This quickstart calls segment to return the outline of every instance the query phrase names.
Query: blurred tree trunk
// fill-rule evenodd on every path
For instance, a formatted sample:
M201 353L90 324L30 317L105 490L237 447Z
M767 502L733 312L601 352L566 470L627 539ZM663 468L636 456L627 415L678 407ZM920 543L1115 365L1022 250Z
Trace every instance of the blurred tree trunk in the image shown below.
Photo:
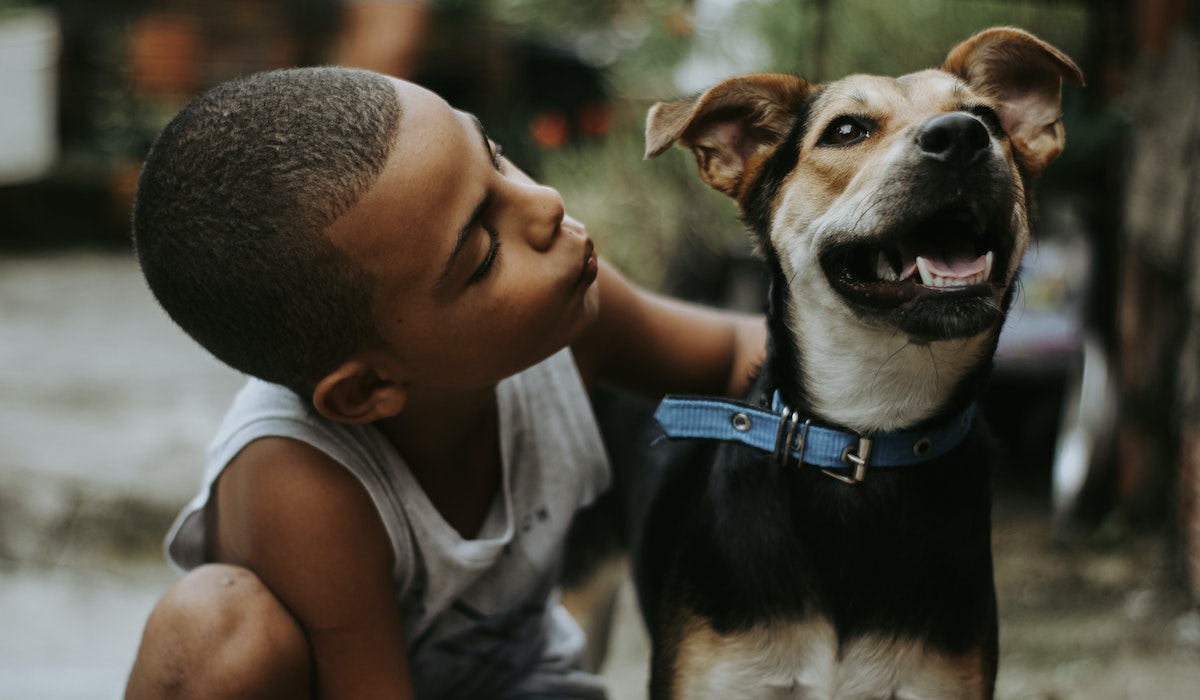
M815 80L828 80L829 77L826 72L830 29L829 28L829 20L831 0L814 0L817 17L817 26L815 34L814 61L813 69L811 73Z
M1195 24L1195 0L1143 0L1128 4L1135 20L1138 54L1130 74L1125 100L1132 122L1132 141L1124 196L1117 312L1122 395L1118 431L1117 506L1131 522L1159 520L1166 514L1176 512L1189 587L1200 601L1200 276L1193 272L1200 263L1200 116L1200 51Z

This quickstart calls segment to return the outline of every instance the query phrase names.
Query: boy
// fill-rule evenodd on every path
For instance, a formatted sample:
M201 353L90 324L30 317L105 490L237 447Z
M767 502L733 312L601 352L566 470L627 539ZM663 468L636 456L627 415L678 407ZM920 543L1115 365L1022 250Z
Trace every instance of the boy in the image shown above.
M128 698L465 698L604 697L600 680L579 670L580 634L553 596L560 551L572 515L608 485L608 468L586 397L587 388L606 380L652 395L672 391L739 394L763 353L766 329L761 321L657 298L633 287L598 259L583 227L566 215L558 193L532 181L500 157L476 120L416 85L364 71L315 67L262 74L219 87L186 106L162 132L143 168L133 220L135 245L147 282L171 318L218 358L253 377L235 401L211 447L204 488L178 519L167 544L174 562L191 570L152 612L127 689Z

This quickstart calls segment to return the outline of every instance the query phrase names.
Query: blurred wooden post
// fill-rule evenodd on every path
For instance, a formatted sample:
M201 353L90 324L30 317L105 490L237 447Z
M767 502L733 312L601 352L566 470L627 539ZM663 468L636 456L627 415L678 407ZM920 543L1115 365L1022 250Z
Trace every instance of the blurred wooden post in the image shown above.
M829 12L831 0L812 0L816 8L817 23L815 39L813 62L813 76L817 81L829 79L826 73L828 47L829 43Z
M1175 512L1188 585L1195 599L1200 602L1200 276L1194 272L1200 259L1200 121L1200 43L1195 24L1195 0L1141 0L1127 4L1135 23L1138 52L1124 100L1132 116L1132 140L1125 195L1117 312L1121 370L1121 415L1119 420L1116 498L1119 511L1132 521L1159 519L1166 513ZM1170 498L1174 484L1177 500Z

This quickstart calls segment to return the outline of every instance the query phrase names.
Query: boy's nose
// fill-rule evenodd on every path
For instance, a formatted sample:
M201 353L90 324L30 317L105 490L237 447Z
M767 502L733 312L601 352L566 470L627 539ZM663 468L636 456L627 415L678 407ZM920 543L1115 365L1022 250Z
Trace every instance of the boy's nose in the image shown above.
M540 185L530 185L528 194L527 211L528 222L525 228L531 244L535 249L546 250L552 246L560 230L560 226L565 214L565 206L559 193L553 188Z

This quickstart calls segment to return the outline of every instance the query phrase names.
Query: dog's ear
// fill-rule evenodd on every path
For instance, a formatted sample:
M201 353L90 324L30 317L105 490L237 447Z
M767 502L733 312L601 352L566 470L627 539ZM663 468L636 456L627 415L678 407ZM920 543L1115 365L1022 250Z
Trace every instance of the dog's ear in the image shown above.
M800 77L780 74L752 74L729 79L690 99L654 105L648 113L646 128L646 158L656 157L676 142L694 152L702 179L711 187L738 200L745 186L770 153L787 134L812 87Z
M944 70L961 78L973 88L994 102L1002 124L1021 156L1026 169L1036 174L1042 170L1060 154L1065 144L1065 136L1061 118L1061 88L1064 80L1076 85L1083 85L1083 75L1073 61L1057 49L1023 30L1002 27L982 31L952 49L943 66Z

